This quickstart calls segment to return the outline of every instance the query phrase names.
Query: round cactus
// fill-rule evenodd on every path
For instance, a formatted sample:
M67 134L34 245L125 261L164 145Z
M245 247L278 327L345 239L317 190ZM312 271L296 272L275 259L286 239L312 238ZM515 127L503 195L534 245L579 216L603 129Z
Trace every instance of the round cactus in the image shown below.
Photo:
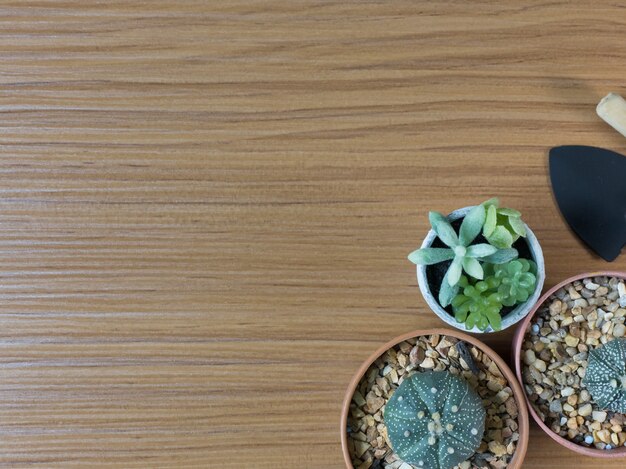
M600 408L620 413L626 413L626 339L615 339L595 349L589 353L588 365L583 383L591 394L593 398Z
M480 396L463 380L445 371L427 371L406 378L386 405L384 417L390 442L394 450L402 460L419 468L430 469L450 469L464 461L474 454L481 442L484 431L486 414Z

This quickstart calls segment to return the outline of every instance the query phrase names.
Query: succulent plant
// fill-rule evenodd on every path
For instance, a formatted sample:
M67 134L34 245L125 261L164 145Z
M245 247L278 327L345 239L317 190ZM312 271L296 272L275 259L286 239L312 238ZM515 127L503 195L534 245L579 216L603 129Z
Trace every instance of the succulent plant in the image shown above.
M385 407L384 420L391 445L401 459L419 468L430 469L450 469L469 458L479 448L484 432L486 413L479 395L464 380L445 371L426 371L406 378L396 391Z
M507 208L499 208L499 198L492 198L482 204L485 208L486 212L486 216L483 228L483 236L488 240L490 244L500 249L510 248L518 238L526 236L526 227L521 218L521 213L513 209Z
M488 272L493 272L493 277L499 285L498 292L500 295L503 306L512 306L519 303L525 302L530 297L534 290L537 282L536 273L536 264L530 260L520 258L504 264L485 267Z
M494 331L501 330L502 325L500 312L503 306L501 294L496 291L501 282L495 277L491 276L487 277L483 280L475 282L472 286L467 278L463 276L458 285L463 289L452 301L451 305L456 319L459 323L464 323L468 330L475 327L484 332L490 325Z
M626 339L620 338L611 341L595 349L590 352L583 385L587 388L594 400L600 408L619 413L626 413Z
M421 265L430 265L453 260L444 277L439 292L439 303L444 307L448 306L459 290L458 283L463 271L472 277L482 279L484 274L480 261L498 264L509 261L517 256L517 250L510 248L501 250L489 244L484 243L471 245L475 238L479 235L485 221L485 209L484 205L478 205L470 210L463 220L458 235L445 216L437 212L429 212L429 219L432 227L437 235L449 248L421 248L411 253L408 257L411 262Z

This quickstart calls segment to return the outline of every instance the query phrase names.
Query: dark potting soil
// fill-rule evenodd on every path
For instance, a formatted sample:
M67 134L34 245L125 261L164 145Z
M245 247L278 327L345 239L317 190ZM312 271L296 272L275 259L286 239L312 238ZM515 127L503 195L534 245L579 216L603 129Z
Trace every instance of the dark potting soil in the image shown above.
M432 265L426 267L426 275L429 288L434 297L438 298L441 283L452 261L451 260ZM531 251L525 238L520 237L512 246L517 249L519 258L532 259ZM444 248L448 247L438 238L435 238L430 247L437 248ZM504 306L500 313L503 318L516 308L516 306ZM450 222L458 234L463 219L463 218ZM481 233L471 244L489 243L488 242ZM444 308L451 316L454 316L451 306Z

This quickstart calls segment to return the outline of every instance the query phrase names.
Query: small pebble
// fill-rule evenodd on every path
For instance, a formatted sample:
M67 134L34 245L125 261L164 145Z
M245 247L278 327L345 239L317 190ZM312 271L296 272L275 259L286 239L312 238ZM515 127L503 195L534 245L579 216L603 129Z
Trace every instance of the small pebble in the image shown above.
M435 364L433 359L429 357L426 357L419 366L426 369L431 369L435 367Z
M593 420L597 422L602 423L606 420L607 416L607 412L601 411L593 411L592 416Z
M533 364L533 365L537 370L541 372L545 372L547 367L545 362L543 360L537 359Z
M608 294L608 288L604 286L603 286L596 288L595 295L597 297L602 297Z
M524 355L524 364L525 362L528 366L529 365L533 364L536 360L536 356L534 351L530 349L527 349Z
M573 287L569 287L567 291L570 296L570 298L574 300L582 298L581 297L581 296Z
M589 416L592 412L592 405L588 403L583 405L578 408L578 414L583 417Z
M552 412L557 413L561 413L562 411L562 404L560 400L554 400L550 402L549 409Z

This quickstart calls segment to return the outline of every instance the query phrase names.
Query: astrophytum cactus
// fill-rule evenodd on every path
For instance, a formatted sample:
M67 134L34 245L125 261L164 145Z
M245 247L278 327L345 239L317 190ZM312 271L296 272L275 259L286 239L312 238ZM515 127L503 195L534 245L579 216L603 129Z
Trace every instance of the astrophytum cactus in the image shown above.
M384 420L392 448L402 460L419 468L430 469L450 469L472 456L480 445L484 431L486 414L480 397L464 380L445 371L427 371L422 373L418 373L404 380L385 407Z
M620 413L626 413L626 339L615 339L595 349L589 353L588 365L583 383L599 407L603 409Z

